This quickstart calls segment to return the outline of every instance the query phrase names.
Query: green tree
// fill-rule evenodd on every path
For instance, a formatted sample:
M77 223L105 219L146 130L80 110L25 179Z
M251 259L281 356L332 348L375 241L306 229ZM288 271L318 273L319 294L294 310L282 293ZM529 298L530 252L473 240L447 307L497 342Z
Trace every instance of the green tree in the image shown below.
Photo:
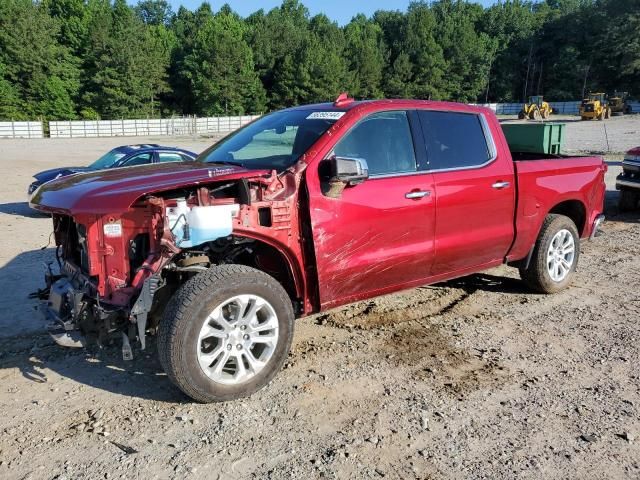
M189 70L185 62L187 58L193 51L197 32L214 16L209 3L203 3L194 13L181 6L173 18L171 24L171 30L175 37L175 44L172 50L169 71L169 77L170 91L165 98L169 107L184 114L196 114L196 102L189 74Z
M223 8L220 12L206 19L203 25L196 33L192 50L184 59L185 76L189 80L193 93L196 113L205 115L224 114L241 114L264 110L265 92L254 69L254 63L251 49L245 40L245 26L241 18L227 8Z
M349 90L354 96L364 98L378 98L382 96L382 81L385 64L385 48L383 42L383 33L381 27L374 22L369 20L363 15L357 15L345 28L346 47L345 52L349 70Z
M0 65L2 65L2 88L8 95L7 99L0 97L0 109L6 112L22 108L22 117L75 118L75 105L73 99L77 94L79 87L79 70L70 49L56 41L61 28L58 20L50 16L44 4L34 3L29 0L6 0L0 3Z
M170 41L165 33L163 25L146 27L124 0L116 0L108 18L103 9L98 8L94 19L98 28L92 39L91 52L86 59L86 71L90 75L86 78L84 100L86 106L109 118L129 118L141 116L153 116L158 114L158 97L167 90L167 71L170 53Z
M463 102L475 102L486 87L490 62L493 46L489 36L483 32L479 32L476 26L483 13L482 6L475 4L471 4L457 0L441 0L431 5L436 20L435 37L442 50L445 61L444 69L446 73L443 78L442 89L446 94L445 99Z
M301 86L296 84L296 72L294 66L304 59L304 52L300 52L310 40L309 35L310 22L308 9L297 0L284 0L281 6L273 9L265 15L262 9L247 19L248 28L246 32L246 37L253 52L254 67L268 96L268 104L270 108L280 108L284 106L290 106L297 100L303 97L298 91Z
M409 56L412 66L413 74L410 82L409 93L416 98L429 99L447 99L450 93L450 86L446 84L445 75L446 65L442 49L435 39L436 19L433 12L425 2L417 2L410 4L406 19L406 37L403 43L403 49Z
M135 8L137 14L145 24L157 26L162 25L169 25L174 15L171 6L167 0L140 0Z

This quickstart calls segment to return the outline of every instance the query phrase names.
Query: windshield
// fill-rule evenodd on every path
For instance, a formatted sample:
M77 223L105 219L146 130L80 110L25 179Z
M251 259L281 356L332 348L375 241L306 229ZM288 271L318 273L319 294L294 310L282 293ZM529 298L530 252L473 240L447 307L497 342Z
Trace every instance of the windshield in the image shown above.
M331 110L291 110L277 112L267 115L239 130L230 136L206 150L198 157L198 161L209 163L217 163L237 165L253 169L274 169L280 171L284 170L292 165L346 112Z
M101 157L97 160L88 166L91 170L95 170L106 169L111 167L126 155L115 150L112 150Z

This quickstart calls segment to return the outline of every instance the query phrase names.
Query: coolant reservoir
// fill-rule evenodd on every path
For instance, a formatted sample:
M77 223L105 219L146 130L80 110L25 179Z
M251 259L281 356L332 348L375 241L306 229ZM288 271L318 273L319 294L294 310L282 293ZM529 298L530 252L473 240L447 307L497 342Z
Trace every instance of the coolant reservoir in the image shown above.
M232 204L230 205L200 206L192 207L188 215L189 237L189 245L185 245L185 241L182 246L195 246L224 237L229 236L232 232L232 225L233 217L237 215L239 211L239 204Z

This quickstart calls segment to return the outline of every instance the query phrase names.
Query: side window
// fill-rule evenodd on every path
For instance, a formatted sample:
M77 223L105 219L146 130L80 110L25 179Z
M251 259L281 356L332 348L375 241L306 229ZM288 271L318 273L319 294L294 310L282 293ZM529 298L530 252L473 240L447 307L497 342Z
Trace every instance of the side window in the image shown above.
M336 156L344 157L361 158L367 161L370 175L376 175L408 172L416 172L416 162L413 142L406 111L392 111L372 114L361 121L347 133L333 149Z
M132 166L136 166L150 163L152 155L151 153L143 153L135 156L126 161L122 166L127 167Z
M432 111L420 110L419 116L425 140L430 170L436 170L458 168L468 168L484 164L491 158L491 154L479 115L465 113Z
M171 152L160 152L158 155L158 163L178 162L183 161L183 157L180 154Z

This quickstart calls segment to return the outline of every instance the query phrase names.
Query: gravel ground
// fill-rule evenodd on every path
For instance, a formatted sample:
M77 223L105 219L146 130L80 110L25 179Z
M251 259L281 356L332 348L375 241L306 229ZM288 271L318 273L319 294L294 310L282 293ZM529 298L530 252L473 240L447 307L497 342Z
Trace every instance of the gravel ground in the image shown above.
M156 360L154 344L133 362L122 362L118 347L85 351L59 349L42 331L42 324L27 294L40 286L42 264L52 253L46 247L51 221L31 214L23 200L30 175L48 166L82 163L113 146L132 139L89 139L85 140L0 141L0 158L10 167L0 195L0 220L5 230L0 251L0 440L0 479L191 478L416 478L420 479L461 478L640 478L640 380L638 369L640 343L638 276L640 245L638 215L617 215L613 186L620 156L610 156L606 234L583 244L575 286L555 296L534 295L522 287L514 270L504 267L450 282L382 297L298 321L292 351L286 367L266 389L246 400L216 405L194 405L169 383ZM640 128L639 118L614 119L607 125L624 127L613 138L620 139L615 151L627 149L626 131ZM153 139L200 151L212 141L195 139ZM569 142L579 129L597 129L601 123L569 123Z

